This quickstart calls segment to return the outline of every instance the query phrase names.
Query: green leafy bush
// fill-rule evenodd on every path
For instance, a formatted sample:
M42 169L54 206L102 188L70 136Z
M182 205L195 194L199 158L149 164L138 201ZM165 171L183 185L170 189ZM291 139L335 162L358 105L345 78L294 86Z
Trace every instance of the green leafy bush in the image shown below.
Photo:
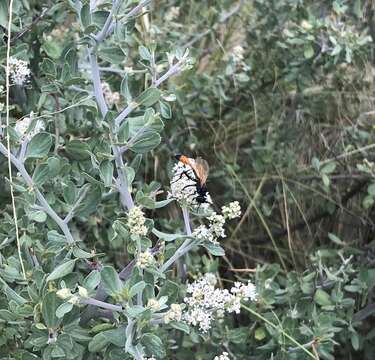
M371 116L372 102L365 96L372 87L372 7L359 1L225 1L212 4L199 1L162 3L145 0L38 2L0 0L0 34L4 42L0 47L0 121L1 218L0 231L0 356L5 359L199 359L203 360L254 359L371 359L375 350L372 331L374 274L370 243L374 197L373 130L366 117ZM176 162L171 156L181 151L204 154L211 165L209 194L204 187L206 164L200 159ZM343 230L347 217L358 222Z

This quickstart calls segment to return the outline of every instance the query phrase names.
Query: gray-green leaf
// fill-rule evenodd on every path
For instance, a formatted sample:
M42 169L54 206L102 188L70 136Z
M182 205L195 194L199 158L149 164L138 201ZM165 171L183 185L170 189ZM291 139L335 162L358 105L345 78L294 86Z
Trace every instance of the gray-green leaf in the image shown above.
M52 138L50 134L46 133L42 133L36 134L31 140L29 144L28 145L26 153L26 158L41 158L45 157L48 153L52 145Z
M72 272L74 268L76 260L68 260L68 261L60 265L52 271L52 273L47 277L46 281L52 281L63 277Z
M101 278L103 286L105 290L108 295L113 295L117 294L121 292L123 288L123 285L117 273L112 266L106 266L102 269L101 274Z

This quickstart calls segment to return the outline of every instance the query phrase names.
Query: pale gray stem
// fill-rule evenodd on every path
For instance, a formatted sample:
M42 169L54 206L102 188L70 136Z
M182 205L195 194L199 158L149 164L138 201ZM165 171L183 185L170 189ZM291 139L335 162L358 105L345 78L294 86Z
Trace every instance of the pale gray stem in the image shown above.
M126 208L129 210L134 207L134 203L131 195L128 188L128 183L125 171L124 169L125 165L123 161L122 154L119 146L112 145L112 150L114 154L116 167L118 174L118 190L120 194L120 199L124 209Z
M155 81L153 85L156 87L160 86L161 82L162 83L170 77L180 72L181 70L181 63L179 62L174 65L170 67L168 71L158 79L156 80Z
M25 181L28 186L34 190L36 195L37 199L45 212L54 220L64 234L66 238L69 243L73 243L74 239L71 233L69 228L62 218L60 218L58 214L53 210L39 189L35 186L31 177L25 168L22 162L17 159L13 154L9 154L10 160L17 169ZM8 157L8 152L5 146L0 143L0 151L4 156Z
M103 28L95 37L96 41L98 42L102 42L105 38L111 34L113 30L115 25L114 25L113 21L117 14L121 4L121 1L117 1L115 0L112 7L111 11L108 17L107 18ZM141 0L139 4L133 8L130 12L123 16L121 20L123 23L127 22L130 18L136 15L144 6L148 5L151 1L152 0Z
M87 187L82 193L78 199L77 201L69 212L64 219L64 222L67 224L73 218L74 214L74 213L77 208L81 203L85 197L87 193L88 189Z
M190 222L189 211L186 207L182 208L183 215L185 227L186 233L189 237L192 234Z
M92 298L84 298L86 299L82 299L81 302L82 304L91 305L102 308L114 311L122 312L124 310L122 306L108 303Z
M144 358L142 354L140 352L136 346L135 348L135 359L138 360L143 360Z
M22 162L23 164L25 157L26 153L28 144L29 142L26 136L25 138L22 142L20 151L19 155L18 159L19 157L20 162Z
M91 13L95 10L96 6L96 0L90 0L90 11Z
M122 1L116 0L113 3L112 8L109 15L108 16L102 29L95 37L97 41L98 42L102 42L109 32L109 28L110 28L113 21L113 19L117 14L118 11Z
M165 81L169 78L178 73L181 71L181 66L185 59L182 61L177 63L169 68L169 69L165 74L155 81L153 85L156 87L158 87ZM125 118L137 107L137 103L130 103L114 120L116 128L117 129L120 127Z
M164 272L171 266L182 256L188 252L195 246L198 244L198 241L190 238L185 240L183 244L178 248L174 255L165 262L160 269L161 272Z
M125 171L124 170L124 164L119 146L112 145L112 150L114 154L116 167L118 174L119 180L119 184L118 189L120 193L120 199L122 204L124 208L129 210L134 207L134 203L128 188L128 183ZM89 48L89 54L93 81L95 97L103 117L104 118L108 111L107 105L105 101L102 89L99 69L96 56L93 52L93 50Z
M93 53L93 49L89 48L89 55L90 63L92 71L92 78L93 80L95 97L103 117L104 118L108 111L108 108L104 98L102 87L101 85L100 74L97 61L97 56Z
M117 130L121 125L122 121L135 109L137 104L133 103L130 103L115 119L115 126Z

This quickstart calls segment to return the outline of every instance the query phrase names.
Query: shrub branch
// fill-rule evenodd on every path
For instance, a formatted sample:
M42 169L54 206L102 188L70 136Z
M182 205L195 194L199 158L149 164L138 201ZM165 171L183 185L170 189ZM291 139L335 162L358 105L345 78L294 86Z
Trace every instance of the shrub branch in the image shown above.
M74 239L66 222L54 211L38 188L35 185L31 177L27 171L23 163L16 158L12 153L8 153L7 149L4 145L0 143L0 152L9 159L9 160L17 169L28 186L34 190L37 198L44 211L54 220L64 234L66 238L69 243L73 243Z

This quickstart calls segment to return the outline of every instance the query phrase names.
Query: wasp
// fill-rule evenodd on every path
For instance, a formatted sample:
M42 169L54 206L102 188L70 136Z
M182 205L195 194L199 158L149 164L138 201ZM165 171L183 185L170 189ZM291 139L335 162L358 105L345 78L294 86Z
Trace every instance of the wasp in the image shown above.
M190 169L182 172L180 176L184 175L190 180L195 182L196 192L198 196L196 197L196 201L201 204L209 202L207 197L208 193L206 182L208 176L209 170L209 166L206 160L200 157L193 159L181 154L176 154L175 157L177 160L190 167L194 174L192 176Z

